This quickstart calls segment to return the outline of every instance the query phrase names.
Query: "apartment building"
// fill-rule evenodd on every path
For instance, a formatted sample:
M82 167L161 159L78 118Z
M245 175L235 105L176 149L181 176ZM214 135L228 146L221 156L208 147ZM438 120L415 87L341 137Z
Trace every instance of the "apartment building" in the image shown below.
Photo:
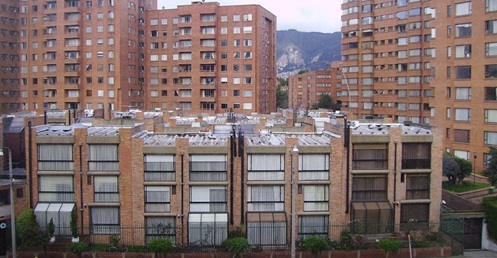
M451 1L443 3L439 1L431 1L437 12L437 19L432 22L437 31L437 35L431 42L437 53L436 58L431 61L433 72L431 80L434 87L435 96L429 104L433 109L432 124L445 129L444 140L445 148L456 156L472 161L475 165L477 172L485 169L489 156L489 146L497 146L497 94L497 0L487 0L485 1Z
M204 120L211 133L200 132L194 123L175 133L182 122L181 118L169 119L166 114L164 123L175 127L153 126L147 122L127 126L106 124L60 126L48 125L33 128L33 140L26 143L34 150L28 158L32 160L34 209L40 224L44 225L53 216L59 236L69 234L66 228L71 210L78 211L78 226L84 235L90 235L94 241L106 240L109 235L121 235L121 239L140 245L156 236L168 237L179 244L191 246L219 246L227 236L229 230L238 228L245 232L250 245L273 246L286 246L290 244L291 231L294 227L299 238L317 234L338 240L340 230L332 230L335 225L343 226L352 221L360 221L365 225L363 233L384 234L401 231L408 221L438 223L441 189L441 141L436 130L397 124L383 125L357 124L344 136L344 129L328 123L323 133L303 132L276 133L278 124L270 119L260 119L259 123L226 124L222 119ZM292 225L291 204L295 200L295 224ZM270 122L272 128L264 128Z
M212 114L229 111L246 114L256 112L265 114L276 111L276 17L271 13L259 5L221 6L216 2L196 2L189 5L179 5L177 9L153 10L147 13L145 56L147 64L145 72L146 96L148 109L180 109L193 114L205 113Z
M18 85L19 61L18 49L19 47L19 21L17 18L17 12L19 5L19 1L10 0L0 1L0 46L1 44L0 51L1 60L0 71L0 113L8 113L18 111L20 105L19 101L20 97L20 93Z
M432 90L430 82L430 61L434 55L430 42L432 33L431 21L434 17L434 12L431 6L432 1L409 1L405 0L391 1L367 1L345 0L342 5L342 62L341 66L343 74L342 82L347 88L342 88L342 108L349 109L360 118L373 115L391 118L398 122L411 121L417 123L429 123L430 115L429 99Z
M340 69L334 61L328 70L322 70L310 71L289 76L288 83L289 108L306 110L311 109L319 102L321 95L325 94L330 95L335 102L338 100L337 93L341 93L340 87L341 81L341 74Z
M34 111L75 109L102 110L106 118L111 110L148 109L180 110L185 113L207 113L212 114L233 110L239 113L268 113L276 111L275 96L276 74L275 64L276 28L276 17L259 5L221 6L216 2L195 1L188 5L182 5L175 9L157 9L157 1L132 0L128 1L102 0L86 0L20 1L3 0L2 11L6 13L2 18L2 33L7 34L2 39L2 56L6 61L2 65L3 73L1 82L5 87L0 98L5 111L30 110ZM6 73L10 69L19 69L14 73ZM7 85L14 88L9 91Z

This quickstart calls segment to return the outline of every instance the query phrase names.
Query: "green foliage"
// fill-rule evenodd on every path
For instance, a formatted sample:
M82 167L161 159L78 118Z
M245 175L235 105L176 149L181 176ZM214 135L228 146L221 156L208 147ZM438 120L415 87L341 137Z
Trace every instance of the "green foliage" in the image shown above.
M16 228L17 236L20 240L19 245L21 247L38 247L48 245L50 238L49 233L42 230L36 220L36 217L32 209L26 209L20 214L16 220Z
M463 181L462 184L456 185L451 184L447 181L444 181L442 185L443 189L449 191L458 193L463 192L471 191L489 187L489 184L487 183L476 182L470 181Z
M77 226L77 212L75 207L71 212L70 226L72 237L78 237Z
M317 106L318 108L331 109L335 110L340 109L340 106L333 101L332 97L328 94L322 94L317 104Z
M244 238L245 236L245 232L244 234L243 230L241 226L239 226L233 229L228 232L228 237L231 238L235 238L239 237Z
M281 86L288 86L288 78L286 79L278 77L277 79L278 81L278 85Z
M462 183L465 177L470 175L472 170L472 163L464 159L445 153L443 157L443 176L447 176L449 183L453 185Z
M392 239L388 238L389 239L384 239L380 240L379 245L385 252L389 253L398 251L403 245L401 241L396 239Z
M327 240L325 238L318 236L311 236L303 240L303 246L304 250L309 251L313 254L314 257L317 257L319 254L321 252L329 249L329 245Z
M233 256L235 257L239 257L242 252L246 251L249 247L249 245L247 239L243 237L232 237L234 238L229 238L224 241L223 244L225 250L235 255Z
M70 246L70 251L77 255L79 257L81 257L81 254L89 249L88 245L84 242L75 242L77 243L72 243Z
M301 75L306 73L310 71L306 69L301 69L303 70L299 70L298 74Z
M117 235L113 235L109 236L109 242L108 251L111 252L125 252L127 251L127 247L124 247L126 246L120 244L121 240L121 238Z
M488 177L488 179L489 183L493 186L497 186L497 149L494 147L490 147L489 153L490 158L488 161L488 165L487 169L483 171L483 174Z
M164 238L155 238L151 240L150 240L148 244L147 243L147 248L158 256L164 255L164 257L169 253L173 251L174 250L174 246L172 242L168 239Z
M288 91L283 91L281 88L281 86L279 86L278 85L276 94L277 100L276 98L277 108L288 108Z
M482 201L482 204L485 208L485 220L488 226L487 225L487 230L489 235L491 239L497 240L497 197L495 196L493 197L484 197Z
M53 237L55 234L55 226L53 220L53 218L51 218L47 226L47 229L50 236Z

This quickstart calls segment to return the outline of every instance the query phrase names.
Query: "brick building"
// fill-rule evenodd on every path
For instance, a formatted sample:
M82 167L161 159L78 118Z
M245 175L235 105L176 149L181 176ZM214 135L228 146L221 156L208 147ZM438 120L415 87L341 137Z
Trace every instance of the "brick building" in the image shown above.
M0 74L2 89L0 100L4 112L27 110L41 112L45 110L103 110L104 117L108 118L111 110L145 109L180 110L184 113L220 113L232 109L239 113L268 113L276 111L275 96L276 74L275 64L276 28L276 17L260 5L221 6L216 2L193 1L190 5L182 5L175 9L157 9L157 1L131 0L127 1L103 0L56 0L44 2L2 0L2 43L2 68L4 72Z
M495 33L497 0L479 1L409 1L405 0L393 1L366 1L344 0L342 6L342 87L342 100L344 110L349 109L361 119L371 115L389 118L399 122L408 121L438 126L444 129L444 144L446 151L473 162L477 171L483 170L488 159L488 146L497 146L497 134L495 126L497 110L495 77L497 65L495 61L496 50Z
M327 123L322 133L305 132L306 128L287 127L288 118L252 119L248 122L239 121L234 127L218 118L186 122L180 118L170 118L166 115L154 119L155 123L143 122L127 126L97 122L92 126L77 124L66 126L47 125L33 128L34 139L30 142L33 152L30 157L36 176L31 188L38 220L42 226L52 217L60 218L55 222L60 228L59 235L68 235L69 214L73 208L78 211L78 225L85 235L104 240L110 235L121 235L123 240L139 244L159 235L168 237L184 245L219 245L227 236L228 230L239 228L246 233L249 243L255 245L289 245L291 232L291 200L293 188L297 213L296 226L299 238L315 234L338 239L340 230L330 230L336 225L344 225L351 221L361 221L365 224L364 233L390 234L404 229L402 225L411 220L435 223L439 221L442 146L437 130L397 124L371 125L356 124L345 137L339 126ZM146 229L129 233L132 227ZM372 226L380 224L386 227Z

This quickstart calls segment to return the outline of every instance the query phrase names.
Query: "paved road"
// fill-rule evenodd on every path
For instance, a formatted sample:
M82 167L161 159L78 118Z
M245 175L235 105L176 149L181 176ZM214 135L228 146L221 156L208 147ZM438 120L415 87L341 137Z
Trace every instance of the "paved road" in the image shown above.
M464 256L455 256L452 258L497 258L497 254L496 252L488 251L465 251L464 254Z

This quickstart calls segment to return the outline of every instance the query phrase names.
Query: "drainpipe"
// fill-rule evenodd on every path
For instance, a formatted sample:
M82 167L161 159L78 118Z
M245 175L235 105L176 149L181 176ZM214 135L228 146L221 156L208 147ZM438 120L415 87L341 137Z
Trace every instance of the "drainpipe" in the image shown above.
M82 144L80 141L79 146L79 153L80 179L80 207L81 225L80 223L81 229L81 235L84 235L83 228L84 230L84 213L83 194L83 170L82 161L83 163L82 156Z
M30 121L28 121L28 151L29 161L28 159L29 165L29 170L28 172L29 176L28 180L29 190L29 206L32 210L33 206L33 202L32 183L32 122Z
M181 244L184 245L183 229L184 227L184 199L183 201L184 195L184 153L185 152L181 151L181 192L181 216L180 214L181 221L180 226L181 224L181 229L182 235L181 240Z
M241 194L241 220L241 224L244 224L244 174L244 160L245 162L244 155L244 134L241 130L240 126L238 133L238 156L241 157L241 180L240 184Z
M345 201L346 203L345 208L346 206L345 213L348 214L349 212L349 201L350 195L349 197L350 187L350 149L349 151L350 143L350 129L347 117L345 117L344 120L345 125L344 128L344 138L345 136L344 143L344 147L346 151L346 199Z

